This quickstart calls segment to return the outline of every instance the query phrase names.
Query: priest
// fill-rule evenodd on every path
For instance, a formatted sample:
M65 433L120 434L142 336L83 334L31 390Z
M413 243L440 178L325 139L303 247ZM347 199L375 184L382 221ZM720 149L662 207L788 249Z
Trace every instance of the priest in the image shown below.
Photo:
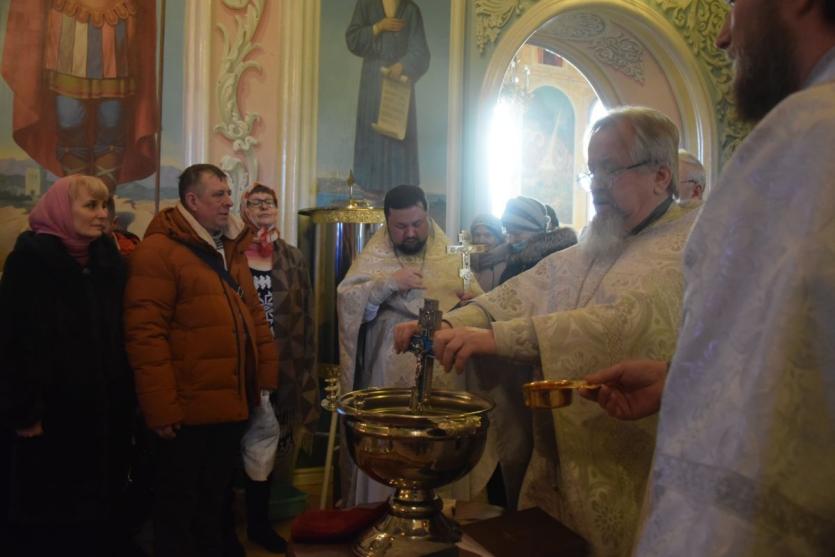
M472 281L473 292L465 293L459 273L460 256L447 253L448 240L441 228L430 218L425 193L418 186L402 185L389 190L384 199L385 226L375 234L354 262L337 289L342 393L369 387L412 387L415 381L416 359L412 353L396 354L393 347L394 325L417 318L425 298L437 299L441 310L446 313L458 304L460 299L483 293L476 282ZM347 456L347 451L342 451L343 503L347 506L386 499L392 491L355 468ZM433 385L438 388L463 389L463 378L436 372Z
M716 42L735 61L734 94L738 114L756 125L732 156L705 205L685 250L686 312L673 362L627 361L589 377L589 381L602 384L597 401L614 416L631 420L660 410L659 436L651 476L651 493L635 554L639 556L739 556L832 555L835 547L835 225L835 159L831 154L835 139L835 0L819 0L804 2L736 1Z
M682 300L681 252L696 213L673 202L677 181L678 131L668 117L648 108L627 107L616 110L593 125L588 153L589 171L587 176L597 213L580 244L544 258L538 265L445 317L451 328L439 331L435 337L435 355L446 369L462 369L471 356L493 354L536 364L546 379L574 378L627 356L667 359L674 350ZM639 515L654 444L656 421L652 418L625 423L615 420L590 401L578 400L572 406L549 413L537 411L534 418L534 449L520 497L520 507L539 506L588 539L597 555L628 555ZM398 348L402 348L412 325L407 323L397 330Z

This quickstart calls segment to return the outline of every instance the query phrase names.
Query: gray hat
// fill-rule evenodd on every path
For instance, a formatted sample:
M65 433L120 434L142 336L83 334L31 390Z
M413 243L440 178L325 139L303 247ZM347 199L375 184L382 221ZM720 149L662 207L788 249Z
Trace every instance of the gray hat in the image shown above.
M523 196L519 196L508 201L502 219L505 227L509 227L536 232L542 232L546 231L547 224L546 211L544 205L535 199Z
M476 226L485 226L494 236L500 242L504 239L504 235L501 221L496 217L491 214L480 214L474 218L471 224L470 229L471 236L475 236L474 230Z

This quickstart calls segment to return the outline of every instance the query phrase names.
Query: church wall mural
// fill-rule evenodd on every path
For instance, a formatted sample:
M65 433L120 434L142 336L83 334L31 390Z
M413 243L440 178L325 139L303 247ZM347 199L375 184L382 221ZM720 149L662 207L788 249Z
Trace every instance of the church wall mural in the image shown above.
M0 0L0 46L3 50L3 78L0 82L0 267L11 250L18 235L28 227L28 213L39 198L63 173L81 172L101 176L111 187L115 182L115 198L118 225L140 236L153 216L158 196L161 208L176 202L176 178L183 168L183 83L182 64L175 61L183 59L183 2L167 2L165 23L161 22L160 1L137 0L124 2L100 18L78 11L50 9L51 0ZM161 140L160 190L156 190L157 81L160 77L157 66L158 29L165 28L165 58L170 61L164 68L162 110L166 117ZM9 11L25 14L30 27L21 36L15 19L9 23ZM8 47L7 36L29 47L24 51ZM116 91L98 90L98 86L122 88ZM62 77L76 74L85 81Z
M183 29L189 25L186 14L190 1L166 1L166 19L160 206L172 203L176 196L176 177L186 163L207 160L221 165L225 156L240 159L248 173L257 170L259 179L282 190L287 200L283 222L289 238L294 239L295 211L310 204L325 205L347 195L344 183L350 169L355 168L354 151L363 59L349 50L345 35L358 4L357 0L212 0L198 5L211 21L198 37L211 43L205 90L210 90L205 119L185 102L203 91L184 92L192 45ZM449 32L457 1L412 0L420 10L430 62L413 89L419 178L435 207L434 217L442 224L448 194L453 220L465 225L486 201L481 134L483 88L496 47L528 14L545 6L578 5L574 0L498 0L487 3L465 1L465 31L461 30L462 56L459 88L463 126L459 158L447 159L450 147L447 137L455 119L448 113L458 99L450 81L450 44L457 40ZM717 111L715 130L723 161L745 132L730 116L728 62L709 43L727 11L721 0L690 0L685 3L669 0L635 0L668 23L707 75ZM38 164L11 139L13 94L5 79L0 82L0 264L4 259L18 233L26 226L26 214L35 199L56 177L48 167ZM261 69L242 72L227 100L239 102L237 113L223 113L218 84L225 52L219 24L224 24L236 46L238 34L250 25L255 31L251 41L256 45L244 61L255 61ZM154 211L154 175L120 184L116 191L117 208L129 230L141 235ZM655 64L644 65L643 84L636 81L635 64L612 58L606 74L627 99L640 98L639 92L668 85L655 79L664 70ZM316 43L316 53L302 71L304 75L315 74L319 83L291 102L284 92L295 86L286 79L285 54L309 39ZM297 39L286 39L288 27L282 14L306 11L315 3L315 26ZM229 138L215 129L220 124L234 124L234 115L256 117L248 134L241 138ZM295 134L288 133L287 116L302 113L304 99L314 99L313 118ZM189 148L196 134L183 132L189 118L206 121L205 150ZM8 10L13 3L47 6L47 0L0 0L0 46L4 45ZM286 140L300 146L310 137L310 149L287 150ZM577 126L587 117L586 111L574 106ZM613 0L600 0L610 12L621 5ZM289 168L303 168L302 174L287 174ZM235 149L237 143L251 146L246 152ZM449 172L461 179L447 184ZM573 209L576 217L579 205L575 196ZM675 117L676 106L664 111ZM575 134L575 152L582 149ZM651 63L653 55L644 53L644 60ZM130 0L140 5L149 0ZM253 22L250 12L259 14ZM370 191L369 197L383 197Z
M540 200L554 208L561 223L572 223L573 213L575 138L575 111L569 99L563 91L551 86L543 86L533 90L523 118L521 194Z
M355 192L380 204L385 191L404 182L419 185L428 193L434 219L443 225L447 190L446 177L447 159L449 46L450 42L450 6L449 2L402 0L397 14L411 30L407 41L383 41L390 54L381 54L403 59L404 75L412 72L420 77L415 81L404 139L388 136L372 129L372 124L377 124L381 83L379 62L368 43L369 26L383 17L382 3L369 0L321 0L319 63L319 92L316 171L317 205L325 205L347 197L346 180L351 169L356 180Z

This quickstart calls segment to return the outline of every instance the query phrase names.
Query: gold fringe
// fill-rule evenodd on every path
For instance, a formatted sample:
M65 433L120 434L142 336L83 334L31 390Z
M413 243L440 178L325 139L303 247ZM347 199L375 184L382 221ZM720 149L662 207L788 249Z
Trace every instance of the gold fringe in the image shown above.
M136 90L135 81L132 77L107 79L90 79L78 77L53 71L47 71L49 88L57 94L79 99L122 98L133 95Z
M52 8L82 23L92 22L95 27L101 27L105 22L111 26L115 26L119 20L127 20L137 12L137 8L135 4L135 0L112 0L110 6L98 9L89 7L81 0L53 0L52 4Z

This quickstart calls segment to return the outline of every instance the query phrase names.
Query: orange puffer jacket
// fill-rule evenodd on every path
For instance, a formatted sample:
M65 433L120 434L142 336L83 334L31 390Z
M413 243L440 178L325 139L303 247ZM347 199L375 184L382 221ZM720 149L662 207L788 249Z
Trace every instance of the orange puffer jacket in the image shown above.
M226 235L223 242L229 271L243 290L243 299L207 264L181 242L186 242L220 258L211 237L181 205L161 211L151 222L142 243L130 257L124 316L127 350L134 373L139 404L148 426L154 428L179 423L193 425L246 420L250 401L257 401L259 389L277 389L277 353L260 303L255 290L244 252L252 235L239 225L240 233Z

